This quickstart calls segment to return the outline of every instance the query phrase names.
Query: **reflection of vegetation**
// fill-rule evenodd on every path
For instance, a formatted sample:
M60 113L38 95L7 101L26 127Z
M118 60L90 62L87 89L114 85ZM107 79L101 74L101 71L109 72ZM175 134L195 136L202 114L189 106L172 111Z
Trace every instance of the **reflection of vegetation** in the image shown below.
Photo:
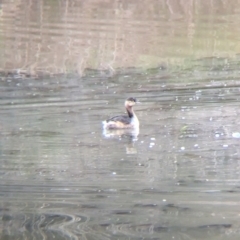
M1 69L5 70L20 69L33 73L39 72L62 73L78 71L80 75L88 68L114 71L119 68L136 67L147 69L153 69L163 65L175 68L179 66L184 69L195 67L199 68L201 64L193 61L197 59L204 59L204 63L213 66L217 70L227 66L227 63L219 64L219 58L208 59L204 57L222 57L223 63L225 57L233 58L240 50L240 46L238 42L239 34L237 27L234 23L240 20L238 15L234 14L240 8L239 1L228 3L227 8L222 1L214 1L214 5L204 1L162 1L162 5L155 1L122 3L116 1L110 2L90 0L86 2L72 1L61 2L52 0L48 1L32 2L19 0L15 3L9 2L3 3L2 18L9 15L19 16L19 21L10 20L4 23L2 30L6 39L4 39L4 53L2 57Z

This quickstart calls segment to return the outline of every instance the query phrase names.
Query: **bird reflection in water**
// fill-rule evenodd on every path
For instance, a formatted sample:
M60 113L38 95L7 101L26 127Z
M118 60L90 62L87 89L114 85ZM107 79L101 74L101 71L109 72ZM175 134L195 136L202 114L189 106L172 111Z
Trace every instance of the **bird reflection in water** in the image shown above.
M124 140L123 142L127 143L126 144L126 153L129 154L135 154L137 153L137 149L135 148L134 144L138 139L139 132L139 128L135 129L105 129L104 127L103 132L103 136L108 139L115 139L120 141Z
M136 98L130 97L125 102L125 106L127 113L127 115L125 115L115 116L104 121L103 122L103 134L106 138L125 139L127 138L129 141L127 147L126 145L126 150L127 154L134 154L137 152L134 146L134 142L137 141L137 138L139 134L139 121L134 111L133 112L133 107L137 102Z

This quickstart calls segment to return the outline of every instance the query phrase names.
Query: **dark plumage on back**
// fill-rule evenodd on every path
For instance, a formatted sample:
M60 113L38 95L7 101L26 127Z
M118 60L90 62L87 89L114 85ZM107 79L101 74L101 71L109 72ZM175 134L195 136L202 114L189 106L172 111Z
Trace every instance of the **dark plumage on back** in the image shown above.
M130 124L131 122L131 118L128 117L130 116L115 116L111 118L106 120L106 122L114 121L115 122L121 122L125 124Z

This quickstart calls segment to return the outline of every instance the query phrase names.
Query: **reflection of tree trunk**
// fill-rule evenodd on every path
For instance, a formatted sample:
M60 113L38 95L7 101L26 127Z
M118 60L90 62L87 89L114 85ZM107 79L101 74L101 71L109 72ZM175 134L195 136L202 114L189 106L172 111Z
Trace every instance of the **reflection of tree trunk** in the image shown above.
M187 25L187 35L189 46L192 53L193 47L193 41L195 30L195 26L193 14L194 14L194 9L193 0L191 0L185 1L181 0L181 5L183 6L184 12L185 17L186 15Z
M168 8L170 14L173 15L177 15L175 14L179 13L180 10L179 5L177 0L177 2L174 0L166 0L166 4Z

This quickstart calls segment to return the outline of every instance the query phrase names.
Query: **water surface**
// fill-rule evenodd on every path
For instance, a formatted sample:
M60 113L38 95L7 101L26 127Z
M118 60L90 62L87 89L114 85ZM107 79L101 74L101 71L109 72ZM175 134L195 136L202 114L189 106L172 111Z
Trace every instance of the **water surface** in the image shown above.
M119 1L1 1L0 108L0 239L111 239L122 240L159 239L198 239L239 240L240 155L239 144L240 139L239 108L239 49L237 28L239 2L212 1L208 4L202 1L144 1L140 3ZM101 121L115 114L124 114L124 99L133 96L142 103L135 107L141 125L139 136L134 136L118 131L105 134L101 126Z
M1 218L2 238L21 239L43 238L52 239L160 239L205 239L237 239L239 234L238 208L240 186L238 177L240 172L238 139L239 125L237 120L238 88L234 86L215 87L213 83L197 89L182 85L172 90L166 79L158 80L162 89L156 89L156 75L146 75L135 78L127 75L119 75L109 78L97 76L90 78L81 78L74 76L43 79L41 81L31 78L20 81L10 78L2 78L1 98L1 173ZM143 104L136 106L136 111L141 123L140 133L137 140L127 135L112 134L111 137L103 135L100 121L111 115L124 112L123 105L124 98L131 95L138 98ZM145 78L145 91L141 87L139 78ZM120 84L122 78L129 79L128 85ZM172 76L171 85L176 80ZM113 81L117 86L110 86Z

